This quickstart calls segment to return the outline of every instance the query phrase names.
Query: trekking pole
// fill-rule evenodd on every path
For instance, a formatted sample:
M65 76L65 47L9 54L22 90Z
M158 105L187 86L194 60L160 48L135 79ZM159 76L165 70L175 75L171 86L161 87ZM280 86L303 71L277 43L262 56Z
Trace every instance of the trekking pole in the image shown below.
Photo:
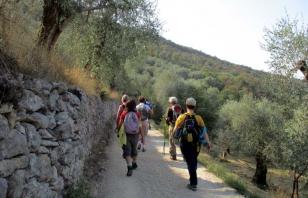
M163 149L163 155L165 155L165 151L166 139L166 123L164 123L163 126L163 134L164 138ZM163 123L164 121L164 116L163 118Z

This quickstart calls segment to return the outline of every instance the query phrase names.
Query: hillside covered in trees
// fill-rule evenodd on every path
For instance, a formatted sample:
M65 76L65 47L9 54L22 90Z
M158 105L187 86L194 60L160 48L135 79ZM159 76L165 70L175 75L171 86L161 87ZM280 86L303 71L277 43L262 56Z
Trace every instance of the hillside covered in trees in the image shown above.
M248 67L231 63L206 54L202 52L186 47L178 45L161 37L157 43L151 44L145 53L145 56L129 60L124 67L128 75L132 80L132 88L128 91L133 95L138 95L143 94L156 103L156 116L162 116L162 108L166 107L169 96L174 95L178 97L183 105L185 98L192 95L198 98L199 107L197 111L207 118L209 127L213 128L219 107L227 100L239 100L244 94L250 94L260 98L264 92L259 84L268 76L265 72L254 70Z

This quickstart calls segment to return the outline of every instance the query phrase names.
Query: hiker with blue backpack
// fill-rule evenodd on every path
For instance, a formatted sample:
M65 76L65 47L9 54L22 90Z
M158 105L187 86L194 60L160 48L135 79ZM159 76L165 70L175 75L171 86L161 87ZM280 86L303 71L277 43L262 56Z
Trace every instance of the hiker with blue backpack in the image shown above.
M122 147L123 151L123 157L126 161L127 165L127 176L132 176L133 172L133 170L137 168L137 145L139 138L140 132L142 136L140 125L140 120L141 116L139 112L137 112L136 108L136 104L135 100L129 100L126 104L126 108L122 113L120 116L119 123L117 127L118 135L119 137L119 132L123 124L125 134L126 136L126 140Z
M140 139L138 145L140 145L140 148L142 148L142 152L145 152L145 137L147 136L149 128L149 118L150 116L153 112L151 108L147 105L146 106L146 101L145 97L141 96L139 98L139 103L136 107L137 111L140 113L141 117L141 134Z
M210 150L211 146L205 125L203 120L201 116L197 115L194 111L196 107L196 100L193 98L188 98L186 101L186 106L187 112L179 116L176 121L174 129L174 137L179 139L181 151L185 160L186 161L190 178L190 182L187 186L190 190L195 191L197 190L197 183L198 185L197 176L197 158L201 148L201 144L206 145L207 149Z

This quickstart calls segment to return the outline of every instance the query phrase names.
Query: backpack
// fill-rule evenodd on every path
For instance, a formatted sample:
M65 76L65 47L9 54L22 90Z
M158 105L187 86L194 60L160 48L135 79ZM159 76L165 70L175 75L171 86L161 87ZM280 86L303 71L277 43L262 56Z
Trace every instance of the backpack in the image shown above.
M175 138L177 138L188 142L199 143L200 139L201 128L198 125L195 115L185 115L185 119L183 124L181 128L175 133Z
M179 104L175 104L175 105L171 107L172 114L172 118L171 123L174 124L175 124L176 121L179 116L182 112L182 109L180 105Z
M130 134L138 134L139 132L139 126L137 114L134 112L128 112L125 117L124 120L124 127L125 133Z
M148 109L147 109L145 104L144 103L140 103L137 107L138 112L142 113L141 114L141 121L143 121L147 120L149 116L149 112Z

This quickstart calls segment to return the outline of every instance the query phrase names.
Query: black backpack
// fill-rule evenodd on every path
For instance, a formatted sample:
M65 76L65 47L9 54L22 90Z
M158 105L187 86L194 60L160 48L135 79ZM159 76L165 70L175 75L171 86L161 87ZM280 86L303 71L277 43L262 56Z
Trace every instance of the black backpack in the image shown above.
M199 137L201 132L201 128L199 126L195 117L195 115L186 115L184 122L181 128L181 132L180 137L182 140L190 142L188 138L192 136L192 142L194 143L198 143L199 141Z

